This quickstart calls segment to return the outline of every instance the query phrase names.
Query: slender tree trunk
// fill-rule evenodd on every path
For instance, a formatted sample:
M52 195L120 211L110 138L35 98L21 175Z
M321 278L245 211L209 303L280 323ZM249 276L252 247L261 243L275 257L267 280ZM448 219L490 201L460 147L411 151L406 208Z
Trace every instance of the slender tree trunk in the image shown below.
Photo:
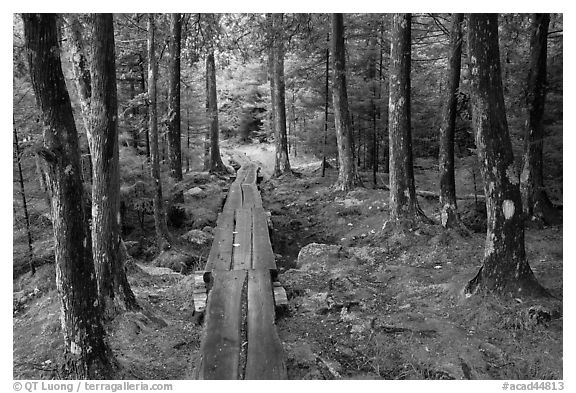
M550 18L549 14L533 14L532 19L532 30L529 77L528 75L527 99L528 117L526 124L524 144L523 165L521 175L521 190L524 213L528 219L549 224L555 224L559 222L561 217L551 203L545 190L543 168L543 146L544 136L543 117L545 104L547 63L547 41Z
M332 41L333 63L333 102L339 161L339 174L338 179L335 185L335 189L343 191L347 191L357 186L362 186L354 160L353 149L351 120L348 105L346 74L343 14L332 14Z
M452 28L450 38L447 78L447 83L446 94L440 129L439 163L440 181L440 195L441 223L443 227L448 228L460 227L463 225L459 217L457 210L455 179L454 156L454 138L456 121L457 99L457 95L459 87L461 64L462 40L462 32L463 14L455 13L452 17Z
M14 121L13 122L13 131L14 143L18 172L19 179L20 191L23 207L26 228L29 256L28 254L29 262L29 266L31 271L31 275L34 275L36 271L34 264L33 242L31 233L29 216L23 176L21 162L22 154L21 156L20 145L18 135Z
M132 141L132 146L135 150L135 152L137 152L139 143L139 130L135 127L131 127ZM129 85L129 90L130 98L132 101L135 97L136 95L135 87L135 83L133 79L131 79ZM130 111L130 116L133 117L137 115L137 110L134 106Z
M187 109L187 124L186 145L186 173L188 173L190 169L190 158L189 160L190 152L190 111L191 110Z
M84 128L88 138L89 137L90 127L89 128L91 92L91 77L83 35L83 26L78 18L78 14L66 14L66 28L64 29L68 45L74 78L80 104L81 112L81 116L84 124Z
M470 61L472 117L479 160L484 183L487 213L487 232L483 264L475 278L468 283L466 291L472 293L481 290L492 291L514 297L518 297L543 294L544 290L539 285L526 259L519 180L515 167L505 110L498 42L498 14L469 14L468 40Z
M274 66L275 62L274 57L274 44L275 40L274 35L274 29L273 14L269 13L266 16L268 28L268 78L270 87L271 99L271 108L269 116L271 132L272 135L276 136L276 120L275 116L276 106L276 88L274 74Z
M46 162L48 182L52 199L52 217L55 245L56 267L56 282L61 304L61 323L65 345L65 359L64 372L77 379L112 379L113 358L104 338L105 334L101 320L101 312L97 300L97 290L91 250L91 242L83 190L78 135L73 117L71 104L61 66L55 14L23 14L25 41L32 84L43 121L44 144L38 153Z
M204 145L203 143L204 151L204 171L210 171L211 158L210 154L211 150L210 148L211 144L211 123L210 100L209 91L210 89L208 75L208 70L206 67L205 89L206 93L205 98L206 118L208 123L206 129L204 136Z
M93 19L92 44L92 63L91 67L92 83L90 150L92 151L93 167L92 208L92 246L97 282L99 300L106 316L112 318L121 310L134 309L138 308L135 297L129 285L120 252L121 234L120 211L120 184L117 109L117 96L113 18L112 14L94 14Z
M273 76L275 88L274 90L275 100L275 113L274 115L276 124L275 131L276 131L275 140L276 147L274 176L276 177L287 173L291 173L288 151L288 147L286 124L285 88L284 71L284 46L283 23L283 14L273 14L273 31L274 43L273 47L274 53Z
M157 123L157 93L156 89L157 75L157 65L155 51L155 27L154 14L148 14L148 110L150 143L151 173L154 183L155 191L153 201L153 205L156 235L159 249L164 250L170 246L170 238L167 226L163 203L162 188L159 157L159 143Z
M389 89L389 82L382 84L383 77L384 57L384 26L382 22L381 28L380 41L380 51L379 72L380 94L384 101L380 108L384 110L382 122L384 131L383 133L382 140L383 146L382 151L383 161L382 159L384 173L389 173L389 155L386 154L389 150L389 130L388 126L389 122L389 115L388 111L390 94L386 89L387 86ZM382 114L382 111L378 112Z
M329 71L330 37L330 33L327 31L326 42L325 81L325 96L324 119L324 125L323 148L322 173L322 177L325 177L325 172L327 165L327 147L328 125L328 120L329 98Z
M181 90L180 78L181 68L180 63L181 41L181 16L178 12L170 15L171 38L169 50L170 56L169 84L168 97L168 142L170 175L176 183L183 180L182 167L181 140L180 92ZM178 193L175 197L176 202L184 203L183 193Z
M376 100L378 99L377 94L378 94L377 90L378 84L376 77L377 58L378 54L376 48L377 40L375 35L368 40L369 54L367 65L367 72L366 76L370 86L370 90L371 94L370 99L370 127L372 135L370 146L368 151L369 163L372 169L372 181L375 188L377 181L378 162L377 135L377 125L376 121L377 117L377 109Z
M139 63L138 61L141 77L141 88L143 93L148 91L146 88L146 77L144 63L144 59L142 55L138 54ZM146 151L146 155L149 160L151 156L150 145L150 136L149 127L143 127L143 132L145 133ZM148 119L148 125L150 121L149 118L149 100L146 101L145 119Z
M411 129L411 108L410 85L411 57L411 14L394 14L391 38L391 51L389 103L389 153L390 159L389 163L390 177L390 217L392 221L408 221L421 220L428 221L418 204L416 197L413 167Z
M78 14L67 14L66 18L67 26L65 30L65 34L68 45L74 78L81 109L81 114L87 139L89 139L91 130L89 126L91 91L91 78L83 34L84 29L78 17ZM87 173L91 174L92 166L91 152L88 150L88 164L89 168L83 168ZM93 182L90 174L89 182Z
M218 110L215 63L214 52L211 50L206 59L206 76L208 83L208 89L207 94L209 102L208 111L208 116L210 123L210 173L227 173L226 167L225 167L221 158L219 147L219 133Z

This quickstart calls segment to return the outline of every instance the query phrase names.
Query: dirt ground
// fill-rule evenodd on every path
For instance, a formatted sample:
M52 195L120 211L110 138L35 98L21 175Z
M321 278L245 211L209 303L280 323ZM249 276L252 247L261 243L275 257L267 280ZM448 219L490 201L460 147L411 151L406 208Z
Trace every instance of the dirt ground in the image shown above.
M388 216L388 192L382 188L388 178L382 175L376 188L370 185L368 173L364 174L367 187L343 194L329 188L336 178L336 170L329 170L326 178L319 177L318 162L301 155L293 163L300 176L267 180L261 185L265 208L272 213L272 240L280 270L279 279L287 290L289 305L278 313L277 327L285 351L290 379L562 379L563 352L562 271L562 227L531 228L526 231L526 246L530 264L538 279L556 298L535 300L519 299L504 300L489 296L463 297L462 288L475 274L481 262L484 243L482 208L472 200L462 201L460 208L466 223L478 230L468 236L429 225L400 237L382 228ZM178 243L179 254L168 257L161 263L151 258L154 252L149 235L134 230L128 240L138 265L129 272L129 281L144 311L124 313L107 323L108 340L121 366L119 378L142 379L187 379L191 377L200 343L201 328L193 314L192 288L193 276L187 274L203 265L210 245L199 232L209 234L223 195L224 180L188 174L186 188L200 188L198 194L186 196L196 218L174 232L178 236L190 234ZM58 302L54 281L54 265L49 263L39 268L34 278L27 273L14 278L13 353L14 379L36 379L59 378L57 365L62 349ZM266 165L263 171L268 178L272 148L268 145L223 148L224 159L252 159ZM421 160L416 165L416 184L419 189L435 191L435 173L433 160ZM459 193L474 193L470 172L462 170L457 174ZM420 197L421 206L427 215L437 221L437 201Z
M506 301L490 296L464 297L463 287L477 272L482 259L485 235L481 232L465 236L453 231L446 232L437 226L423 226L411 233L399 237L382 229L388 215L386 207L388 192L381 189L360 189L344 194L331 191L329 187L337 177L333 170L326 179L305 175L289 182L273 180L264 186L264 200L274 223L274 246L284 270L280 277L287 291L290 302L287 312L278 320L279 333L287 354L289 378L296 379L562 379L562 227L529 229L526 234L526 244L529 261L539 280L558 299L511 299ZM436 215L436 201L420 198L421 206L430 218ZM464 211L474 210L473 202L461 204ZM422 170L420 178L428 175Z

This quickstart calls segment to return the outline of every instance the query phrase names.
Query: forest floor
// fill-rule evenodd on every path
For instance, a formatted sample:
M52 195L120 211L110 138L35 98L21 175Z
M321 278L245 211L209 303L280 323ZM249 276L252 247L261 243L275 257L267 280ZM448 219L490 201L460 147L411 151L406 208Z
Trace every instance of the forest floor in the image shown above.
M337 176L336 170L328 170L325 178L320 177L319 162L303 155L291 161L299 175L268 179L273 167L273 146L265 144L236 146L224 143L223 157L238 162L248 159L262 163L266 180L261 184L264 207L272 213L272 241L280 271L279 279L288 292L289 305L278 315L277 326L285 350L289 379L562 379L563 349L562 287L563 237L562 227L528 228L525 235L529 262L539 280L557 299L519 299L503 300L490 296L464 297L462 290L466 282L474 276L481 262L484 244L482 201L466 200L459 204L465 222L476 231L467 236L428 224L404 235L396 235L382 228L388 217L387 175L379 176L376 189L370 184L368 172L363 174L367 186L347 193L337 192L330 188ZM129 271L129 279L144 312L125 312L107 323L109 342L123 370L119 377L139 379L190 379L200 344L201 329L193 315L191 271L201 267L210 247L209 235L224 194L226 180L195 173L186 174L185 185L198 191L185 197L194 218L174 233L180 241L169 256L153 259L152 232L148 216L144 233L135 228L126 238L137 265ZM58 377L55 365L63 349L53 264L44 264L32 278L29 273L14 275L13 355L15 378L37 379ZM436 191L436 173L434 160L418 160L415 170L417 189ZM474 193L467 170L457 172L459 195ZM418 198L425 213L438 222L437 201L432 198ZM15 251L15 265L26 263Z

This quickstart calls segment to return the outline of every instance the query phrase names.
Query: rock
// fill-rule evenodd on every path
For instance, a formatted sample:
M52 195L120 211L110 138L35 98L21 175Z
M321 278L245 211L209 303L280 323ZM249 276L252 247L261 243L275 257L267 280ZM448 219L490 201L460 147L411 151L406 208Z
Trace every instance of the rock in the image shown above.
M297 259L297 268L304 270L323 270L329 266L334 265L339 263L343 256L342 253L343 247L338 245L329 245L325 244L311 243L301 249Z
M201 230L196 229L192 229L186 233L181 236L182 239L187 241L191 243L196 248L200 248L205 246L209 244L213 239L212 235Z
M202 228L202 231L211 235L215 234L214 233L214 228L210 226L206 226Z
M187 197L197 197L206 196L202 194L204 194L204 190L202 188L198 187L194 187L184 192L184 196Z
M193 255L183 251L177 250L168 250L161 253L153 262L154 266L170 268L174 271L182 273L188 270L195 263L195 259Z
M176 272L175 272L171 269L163 267L158 267L148 266L143 264L137 263L135 263L136 266L147 274L155 276L168 275L175 275L180 276L180 274Z

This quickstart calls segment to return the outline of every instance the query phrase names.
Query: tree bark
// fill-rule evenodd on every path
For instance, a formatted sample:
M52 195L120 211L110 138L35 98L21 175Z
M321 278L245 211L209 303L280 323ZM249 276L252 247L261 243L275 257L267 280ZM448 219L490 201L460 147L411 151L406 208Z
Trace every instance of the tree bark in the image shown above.
M121 234L120 211L120 187L117 96L113 18L112 14L94 14L93 19L91 76L92 74L92 95L90 121L91 131L89 140L93 163L92 206L92 246L99 300L104 312L105 317L112 318L121 310L137 309L138 305L128 282L124 265L120 252Z
M42 168L41 158L37 155L35 157L36 171L39 179L40 187L44 194L44 200L46 204L50 214L51 214L51 209L52 203L48 188L46 176L45 172Z
M440 130L439 162L440 182L440 197L441 225L446 228L454 228L463 226L458 214L457 207L456 196L454 158L454 141L457 105L457 96L459 85L461 66L462 38L462 32L463 14L455 13L452 17L452 30L451 28L448 62L446 94L442 116Z
M91 77L83 34L84 28L79 18L78 14L67 14L66 18L67 26L64 30L68 45L74 78L81 109L81 114L87 139L89 139L91 130L89 125L90 119L91 85ZM88 164L89 168L83 168L90 174L92 170L92 163L91 152L88 150ZM90 175L90 182L93 180Z
M181 14L175 13L170 15L171 38L169 50L170 56L169 81L168 102L168 141L170 176L177 182L182 181L183 177L182 170L181 138L180 92L181 88L180 79L181 67L180 63L181 41ZM183 194L177 195L178 202L183 203Z
M412 146L411 133L411 101L410 90L411 52L411 14L394 14L391 38L389 105L389 146L390 220L395 221L412 221L426 219L417 202L413 170Z
M170 240L163 203L162 188L159 157L159 145L157 123L157 93L156 89L157 75L157 65L155 51L155 25L154 14L148 14L148 21L148 103L149 101L148 109L150 144L151 173L154 183L155 191L153 201L153 206L157 244L160 250L163 250L170 247Z
M334 187L338 190L347 191L362 184L354 161L351 120L348 106L345 53L343 14L332 14L332 29L333 75L333 103L339 162L339 172L338 179Z
M543 118L546 92L547 54L547 41L550 18L549 14L534 14L532 18L532 36L530 46L530 66L528 78L527 95L526 99L528 111L528 118L526 124L524 144L523 165L521 175L521 191L524 213L528 219L548 224L557 224L560 220L560 215L553 206L549 199L544 186L543 161L543 145L544 135Z
M276 177L284 174L291 173L291 169L289 159L286 123L285 90L284 69L284 47L283 24L283 14L272 14L273 26L273 36L274 43L273 48L274 54L273 58L274 62L273 66L274 92L274 96L275 106L274 110L275 124L275 143L276 147L274 176Z
M112 379L113 359L104 338L105 334L101 321L101 312L97 300L97 289L94 274L88 218L84 208L86 202L83 191L78 136L72 112L71 104L61 66L55 14L23 14L25 41L32 84L38 106L42 113L44 142L38 153L46 162L48 180L52 202L52 218L55 243L56 281L61 307L61 323L65 345L65 358L64 371L76 379Z
M91 77L83 35L83 26L79 19L77 14L67 14L65 18L67 23L64 29L68 45L74 78L80 104L82 118L87 136L89 139L90 127L90 112L91 90Z
M487 213L487 231L483 264L475 278L470 281L465 289L468 294L481 290L490 291L515 297L544 294L544 290L539 285L526 259L519 180L515 167L505 110L498 42L498 14L469 14L468 40L470 61L472 120L479 160L484 183Z
M228 173L221 158L219 147L219 130L218 109L216 80L216 74L214 52L212 49L206 59L207 96L208 100L207 114L210 124L210 167L209 171L212 173Z

